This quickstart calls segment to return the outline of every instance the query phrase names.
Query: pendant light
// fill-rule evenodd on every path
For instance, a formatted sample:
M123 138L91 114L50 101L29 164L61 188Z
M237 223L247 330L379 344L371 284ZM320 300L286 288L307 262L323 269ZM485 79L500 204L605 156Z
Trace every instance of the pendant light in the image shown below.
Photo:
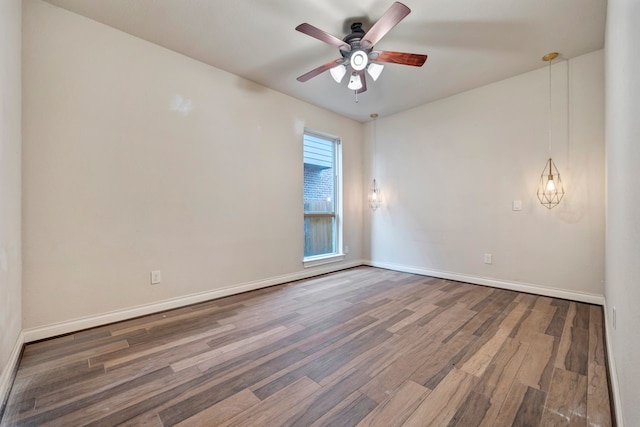
M375 177L372 181L372 185L369 191L368 199L368 203L371 210L374 211L381 206L381 191L376 182ZM373 120L373 173L375 176L376 152L376 120L379 115L377 113L372 113L370 116Z
M549 103L548 128L549 158L546 162L540 177L537 192L537 196L541 204L549 209L551 209L559 204L564 195L564 189L559 172L551 156L552 128L551 122L552 120L551 95L551 62L558 56L558 52L552 52L542 57L542 60L549 63L549 93L548 97Z

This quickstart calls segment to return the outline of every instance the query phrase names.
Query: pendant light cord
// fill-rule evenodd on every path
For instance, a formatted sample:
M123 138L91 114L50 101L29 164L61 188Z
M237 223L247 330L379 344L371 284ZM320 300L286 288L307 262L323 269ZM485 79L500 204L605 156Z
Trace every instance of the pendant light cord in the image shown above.
M548 92L548 108L549 106L548 114L548 147L549 155L551 158L552 140L552 105L551 96L552 92L551 87L551 64L554 59L549 59L548 76L549 87Z
M372 175L375 176L376 172L376 157L377 135L377 121L378 115L377 113L373 113L369 116L373 119L373 133L372 131L373 137L373 162Z
M376 159L377 139L377 117L374 117L373 122L373 140L374 144L373 155L373 174L375 177L376 173Z

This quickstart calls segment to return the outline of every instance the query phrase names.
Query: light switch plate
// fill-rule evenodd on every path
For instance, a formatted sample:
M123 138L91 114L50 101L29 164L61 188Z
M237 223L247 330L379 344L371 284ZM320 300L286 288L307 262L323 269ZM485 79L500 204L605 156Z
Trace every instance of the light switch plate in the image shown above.
M521 211L522 209L522 201L520 200L514 200L512 204L512 210L515 211Z
M151 271L151 284L157 284L161 282L161 271L159 270L153 270L155 271Z

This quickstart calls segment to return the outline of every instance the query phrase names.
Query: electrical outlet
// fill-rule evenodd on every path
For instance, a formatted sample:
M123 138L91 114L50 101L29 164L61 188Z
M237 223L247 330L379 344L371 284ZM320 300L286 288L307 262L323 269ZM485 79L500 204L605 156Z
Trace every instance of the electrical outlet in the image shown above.
M344 248L344 253L347 254L349 253L349 249L350 250L348 245L345 245Z
M492 264L492 254L484 254L484 263L487 264Z
M161 271L159 270L153 270L155 271L151 271L151 284L157 284L161 282Z
M612 310L612 325L614 330L616 329L617 325L617 311L616 307L613 307Z

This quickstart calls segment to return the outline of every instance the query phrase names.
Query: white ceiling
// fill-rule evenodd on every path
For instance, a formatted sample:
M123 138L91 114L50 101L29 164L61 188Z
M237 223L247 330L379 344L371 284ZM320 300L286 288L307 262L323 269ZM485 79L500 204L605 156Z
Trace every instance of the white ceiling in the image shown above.
M366 22L365 30L389 8L393 0L46 0L51 3L307 102L360 121L368 121L370 113L377 112L383 117L409 108L545 66L540 57L549 52L557 51L566 59L604 48L606 0L407 0L403 2L413 11L376 45L376 49L428 54L429 58L422 68L388 64L376 83L369 80L368 91L359 96L359 103L354 103L354 93L346 88L346 79L338 86L326 72L304 83L297 82L296 77L339 56L337 49L294 30L299 23L307 22L340 38L349 33L349 26L354 20Z

